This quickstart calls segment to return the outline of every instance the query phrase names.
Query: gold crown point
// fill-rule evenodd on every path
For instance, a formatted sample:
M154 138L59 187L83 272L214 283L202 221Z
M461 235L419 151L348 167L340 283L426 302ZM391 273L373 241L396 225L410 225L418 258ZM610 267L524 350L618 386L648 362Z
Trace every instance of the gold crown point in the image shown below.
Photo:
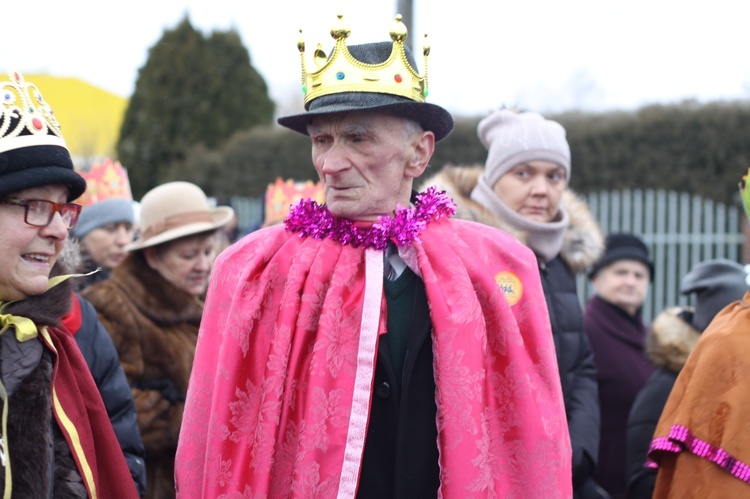
M394 24L390 32L390 38L395 42L403 42L406 40L408 33L406 26L402 22L402 15L397 13Z
M297 44L298 49L301 53L305 51L305 43L304 39L302 35L302 28L299 28L299 36Z
M331 29L331 35L334 40L345 39L350 35L351 31L349 27L344 23L342 14L338 14L337 17L338 19L336 23Z
M423 55L426 56L424 57L429 56L430 52L430 45L428 42L428 35L424 33Z
M327 60L327 56L325 52L324 52L320 43L319 42L314 52L313 57L315 63L318 68L320 68L325 64Z

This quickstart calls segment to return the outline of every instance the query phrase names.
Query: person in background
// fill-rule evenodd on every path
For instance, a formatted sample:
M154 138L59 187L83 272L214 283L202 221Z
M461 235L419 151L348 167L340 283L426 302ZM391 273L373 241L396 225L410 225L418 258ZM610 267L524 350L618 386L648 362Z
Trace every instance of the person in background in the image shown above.
M67 263L60 257L70 230L76 225L82 206L71 202L82 194L87 186L84 179L74 171L72 161L54 114L35 85L16 72L9 72L7 79L0 79L0 236L0 392L3 410L0 452L0 486L4 497L40 498L57 497L105 497L134 498L138 496L106 410L87 365L72 335L61 325L61 319L71 307L72 287Z
M654 272L647 247L637 236L627 233L614 233L606 236L606 250L602 257L592 268L589 274L595 293L586 304L584 312L585 330L590 340L596 361L601 413L601 437L599 451L599 464L595 473L595 481L615 499L625 498L626 454L626 432L628 415L636 396L654 370L644 351L646 327L641 318L641 310Z
M653 322L646 341L646 350L656 369L636 397L628 419L627 440L627 496L632 499L649 498L653 495L657 472L654 468L645 466L647 453L659 418L679 373L702 333L708 326L716 314L731 303L741 299L748 289L747 273L742 265L730 260L716 259L698 263L684 276L680 291L684 295L694 295L694 307L672 307L660 313Z
M146 450L147 497L154 499L174 497L174 461L189 376L191 371L206 289L216 250L216 232L232 220L233 210L227 207L209 208L205 194L198 186L185 182L171 182L156 187L144 195L141 201L141 220L142 236L127 248L129 253L124 262L113 270L109 279L92 285L81 293L92 303L102 323L112 337L126 375L133 390L139 427Z
M94 164L90 170L78 172L86 179L88 188L78 201L83 207L77 226L72 231L72 235L81 242L82 262L81 273L88 273L100 268L101 270L85 277L78 279L77 283L81 289L95 282L107 279L114 268L123 262L126 255L126 246L132 242L134 237L134 214L131 191L126 171L119 162L106 158L103 162Z
M452 130L454 120L444 108L425 102L427 78L417 73L414 59L405 44L406 30L398 15L389 42L346 45L349 30L341 16L331 32L336 44L328 63L308 74L301 41L307 112L278 119L280 124L310 137L313 163L325 190L326 206L309 199L296 204L284 222L251 233L222 253L212 274L178 450L177 488L184 497L356 497L361 498L510 497L570 497L570 447L547 312L534 255L511 236L495 229L452 219L454 205L445 194L431 188L420 194L412 192L413 180L424 172L438 142Z
M551 324L573 451L572 483L577 497L598 497L597 486L589 481L596 465L599 442L599 413L596 372L593 355L584 331L581 306L578 300L575 274L584 272L600 257L603 247L603 238L595 220L585 204L568 188L571 170L570 152L563 126L536 113L502 109L481 120L478 129L479 138L489 151L484 167L446 167L440 173L424 182L423 186L434 185L445 190L457 202L457 217L477 222L509 232L532 250L536 256Z

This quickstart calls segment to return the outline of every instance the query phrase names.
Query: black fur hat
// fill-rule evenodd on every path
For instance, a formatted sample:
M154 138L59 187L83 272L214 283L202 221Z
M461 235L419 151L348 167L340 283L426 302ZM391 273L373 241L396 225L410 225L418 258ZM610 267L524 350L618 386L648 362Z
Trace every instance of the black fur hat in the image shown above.
M19 72L10 72L8 80L0 80L0 196L8 195L25 189L55 184L65 185L68 189L68 201L76 199L85 191L86 185L85 180L74 171L72 160L52 110L33 83L27 82Z

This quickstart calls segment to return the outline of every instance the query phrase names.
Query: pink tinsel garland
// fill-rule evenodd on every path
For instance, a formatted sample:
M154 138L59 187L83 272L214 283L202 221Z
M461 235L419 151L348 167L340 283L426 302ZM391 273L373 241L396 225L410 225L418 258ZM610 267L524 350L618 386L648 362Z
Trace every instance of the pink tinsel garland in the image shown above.
M457 208L450 197L443 191L439 191L433 185L423 193L416 195L415 208L404 208L399 205L392 218L388 216L381 216L369 227L359 227L353 221L332 215L327 207L309 199L301 201L292 207L285 221L286 230L319 239L329 238L345 245L349 244L355 247L363 246L379 249L385 249L390 241L399 246L406 246L419 239L419 234L430 222L452 216Z

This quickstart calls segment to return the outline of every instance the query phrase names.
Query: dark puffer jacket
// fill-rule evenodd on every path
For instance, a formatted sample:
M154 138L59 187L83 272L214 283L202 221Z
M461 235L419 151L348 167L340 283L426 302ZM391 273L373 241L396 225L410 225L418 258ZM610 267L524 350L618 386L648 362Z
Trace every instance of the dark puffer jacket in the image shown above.
M595 219L584 202L571 191L566 189L561 200L561 208L568 212L571 223L564 236L562 248L558 256L547 262L539 261L540 273L548 307L573 451L573 487L578 488L593 472L598 453L600 419L596 370L592 351L584 331L581 306L578 300L575 274L585 272L599 257L603 250L603 238ZM423 183L423 187L434 185L448 193L457 205L456 217L498 228L515 236L522 242L526 244L527 234L516 229L470 198L472 192L485 168L479 167L447 167L435 176Z
M146 488L145 451L138 427L136 410L130 387L119 360L117 352L109 335L99 320L96 312L91 303L74 293L72 311L63 320L63 325L72 333L90 370L98 388L137 489L141 497L145 494Z
M658 470L645 467L646 456L663 409L679 373L700 337L700 333L691 326L692 316L692 309L675 307L666 310L657 316L648 335L646 348L649 357L657 368L639 392L629 413L627 432L627 497L635 499L652 497Z

